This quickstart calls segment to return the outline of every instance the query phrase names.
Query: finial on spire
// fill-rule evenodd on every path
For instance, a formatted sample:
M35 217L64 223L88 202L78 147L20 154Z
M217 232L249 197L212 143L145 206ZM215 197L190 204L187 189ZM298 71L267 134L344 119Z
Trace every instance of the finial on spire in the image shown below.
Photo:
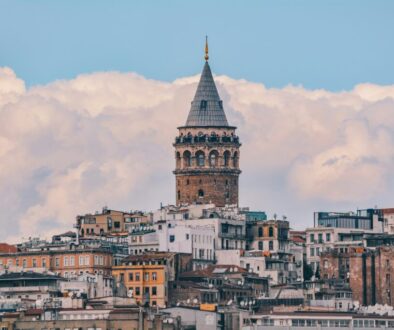
M208 37L206 36L205 51L205 59L207 62L209 58L208 51L209 53L208 44Z

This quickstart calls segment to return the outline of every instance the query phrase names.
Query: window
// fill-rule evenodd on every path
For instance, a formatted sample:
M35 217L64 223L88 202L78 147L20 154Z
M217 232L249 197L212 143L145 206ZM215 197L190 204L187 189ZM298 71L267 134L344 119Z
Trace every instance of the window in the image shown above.
M197 161L197 165L200 166L200 167L205 166L205 157L204 152L200 151L199 150L196 154Z
M207 107L207 101L205 100L201 100L200 104L200 108L201 110L205 110Z
M23 259L22 263L22 267L25 267L23 268L27 267L27 260L25 259Z
M84 260L85 260L84 256L79 256L79 264L80 266L84 265Z
M328 260L324 260L323 264L323 268L325 269L329 269L328 268L329 265Z
M70 266L75 266L75 257L74 256L70 256Z
M144 277L145 281L149 281L149 274L147 271L145 274L144 272Z
M316 249L316 256L320 256L320 249L318 246Z
M152 272L152 280L155 281L157 280L157 273L156 272Z
M274 248L273 245L273 241L269 241L269 249L271 252Z
M129 274L129 281L133 281L133 274L131 271Z
M258 243L258 248L259 250L263 250L263 243L264 242L260 241Z
M134 275L136 275L136 281L140 281L140 273L138 272Z
M55 266L58 267L60 266L60 262L59 258L55 258Z
M229 166L230 153L229 151L225 151L223 156L224 160L224 166L227 166L225 167Z
M233 158L233 167L237 167L238 165L238 154L239 153L235 152Z
M331 237L330 233L326 233L326 241L329 242L331 241Z
M310 234L310 242L313 243L314 241L314 234Z
M198 197L204 197L204 192L201 188L199 191L198 189Z
M324 234L320 233L318 235L318 242L321 243L323 242L323 235Z
M68 257L64 257L63 261L63 265L65 266L69 266L69 258Z
M313 257L314 257L315 254L313 253L315 252L314 248L310 248L310 256Z
M186 150L183 154L183 159L184 167L190 167L191 165L191 155L190 151L188 151Z
M263 237L263 229L264 228L260 227L258 229L258 235L259 237Z
M152 287L152 295L155 296L157 295L157 287L153 286L155 287Z
M120 222L119 221L115 221L114 224L114 228L119 229L120 227Z
M99 259L97 255L95 255L94 258L94 265L98 265L99 263L98 259Z
M218 156L217 151L212 151L209 156L209 163L211 167L213 167L217 166L217 162Z
M32 267L37 267L37 261L38 260L34 259L32 261Z
M273 227L269 227L269 237L273 237L274 235L274 228Z
M140 295L140 287L135 287L135 295L138 296Z
M85 256L85 265L87 265L87 267L90 263L90 256Z
M172 242L176 241L175 240L175 235L170 235L169 237L169 241Z

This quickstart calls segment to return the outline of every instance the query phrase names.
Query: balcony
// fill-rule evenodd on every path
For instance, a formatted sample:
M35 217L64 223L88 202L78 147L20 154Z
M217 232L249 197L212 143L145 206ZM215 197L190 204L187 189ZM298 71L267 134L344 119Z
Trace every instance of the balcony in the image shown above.
M230 239L235 239L244 240L246 239L246 235L245 234L237 233L228 233L220 232L218 237Z
M174 145L184 144L207 143L224 143L235 144L240 145L239 138L238 136L233 136L235 135L229 136L225 135L221 136L215 135L197 135L195 136L190 135L186 136L182 136L176 137Z

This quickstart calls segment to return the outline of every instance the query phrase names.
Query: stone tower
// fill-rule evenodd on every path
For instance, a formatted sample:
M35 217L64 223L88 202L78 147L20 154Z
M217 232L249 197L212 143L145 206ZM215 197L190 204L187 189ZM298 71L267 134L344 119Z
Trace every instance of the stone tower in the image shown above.
M241 172L239 168L239 149L241 145L235 133L236 127L229 125L223 107L223 103L218 93L208 62L208 46L206 43L205 54L205 63L185 126L178 127L179 133L174 142L176 165L174 173L176 177L176 199L177 205L184 203L212 203L220 207L229 204L238 204L238 177Z

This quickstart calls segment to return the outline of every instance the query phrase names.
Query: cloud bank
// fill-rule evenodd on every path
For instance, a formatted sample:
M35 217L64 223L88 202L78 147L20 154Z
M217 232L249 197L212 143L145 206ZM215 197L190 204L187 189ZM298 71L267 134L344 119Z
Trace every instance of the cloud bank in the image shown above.
M71 228L76 215L97 210L106 205L112 208L154 210L161 203L174 203L175 183L172 172L174 165L172 142L177 133L176 127L184 124L199 76L182 78L170 83L152 80L133 73L106 72L81 75L72 80L57 81L44 86L37 86L27 89L23 81L9 68L0 68L0 208L1 240L14 240L38 235L45 236ZM240 163L243 171L240 181L241 204L280 215L286 214L294 227L312 226L312 212L319 210L351 210L357 207L392 206L394 162L394 86L381 86L369 84L358 84L353 90L334 93L324 90L307 90L302 87L289 86L281 89L268 89L262 84L217 75L216 80L229 122L237 127L242 142Z

